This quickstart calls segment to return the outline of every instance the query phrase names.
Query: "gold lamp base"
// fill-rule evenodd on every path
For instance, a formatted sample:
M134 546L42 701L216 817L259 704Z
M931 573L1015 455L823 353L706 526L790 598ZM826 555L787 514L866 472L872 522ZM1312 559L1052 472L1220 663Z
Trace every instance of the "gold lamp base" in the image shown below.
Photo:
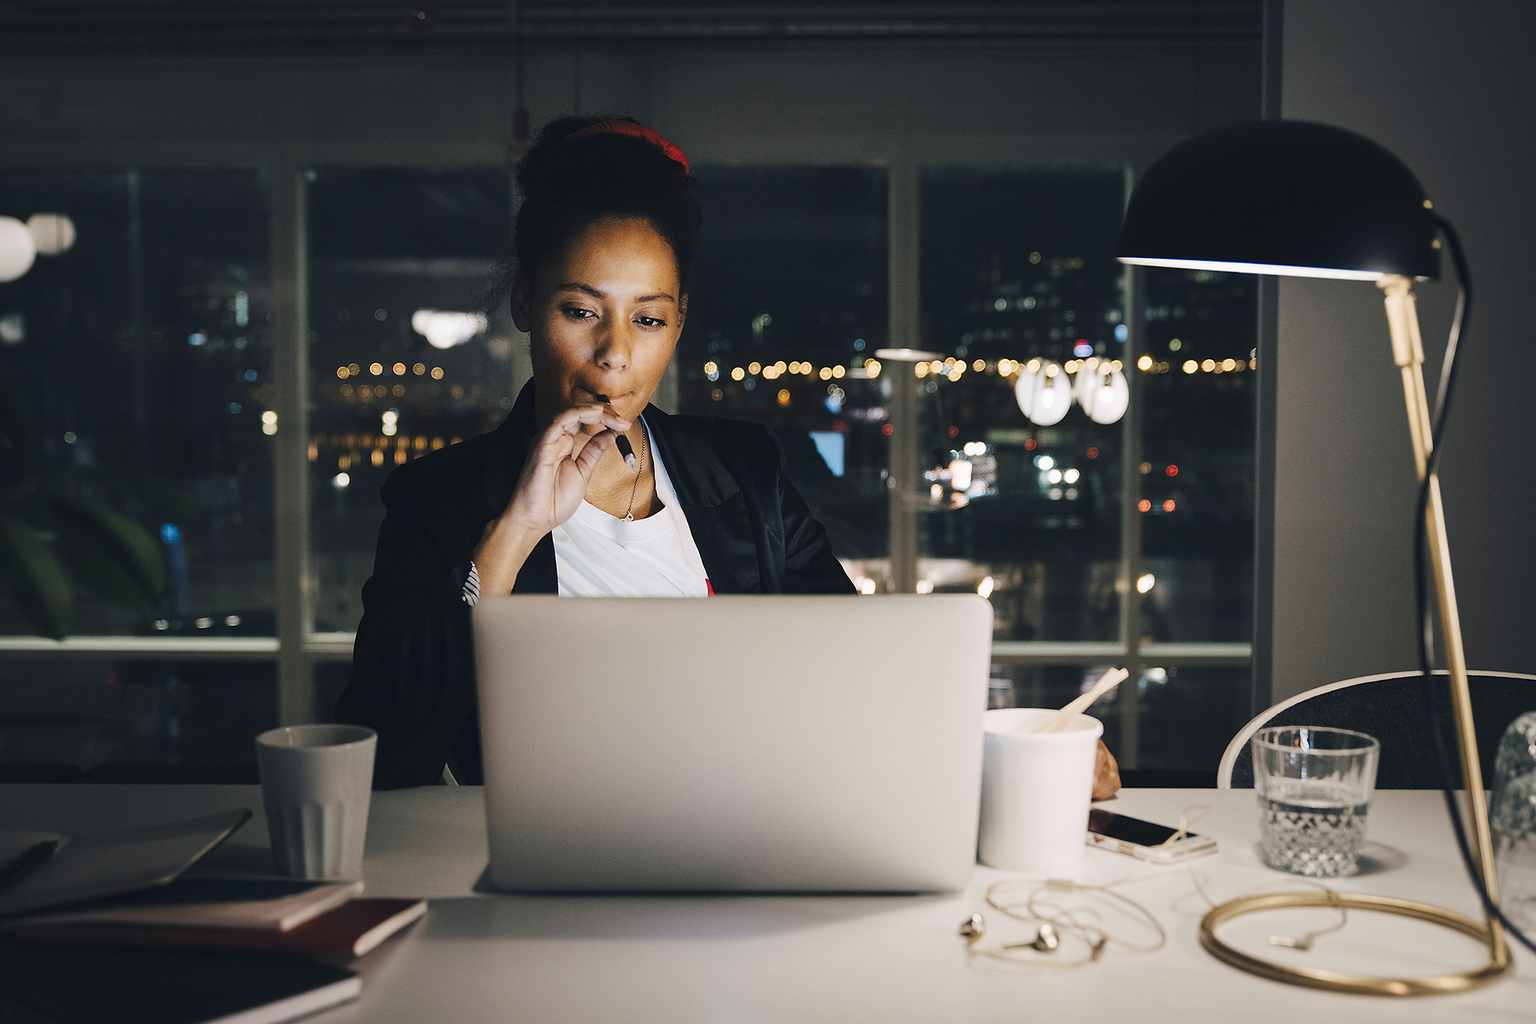
M1509 970L1511 962L1506 944L1494 941L1485 925L1433 905L1389 897L1351 893L1293 892L1244 896L1209 910L1200 923L1200 943L1214 957L1236 968L1275 981L1334 992L1388 996L1415 996L1464 992L1494 981ZM1475 939L1490 949L1490 961L1485 966L1464 972L1408 978L1386 978L1283 965L1246 954L1224 943L1215 932L1222 924L1238 916L1267 910L1305 908L1340 909L1380 912L1438 924Z

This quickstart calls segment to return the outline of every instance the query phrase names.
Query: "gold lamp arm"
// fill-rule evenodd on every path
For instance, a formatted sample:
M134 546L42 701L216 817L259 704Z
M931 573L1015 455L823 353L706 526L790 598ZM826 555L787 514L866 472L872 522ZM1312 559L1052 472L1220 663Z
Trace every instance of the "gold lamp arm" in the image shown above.
M1497 904L1499 897L1488 811L1478 753L1467 669L1451 567L1449 546L1438 476L1430 478L1426 524L1452 698L1457 745L1463 773L1468 814L1472 827L1472 851L1476 867L1492 902ZM1390 275L1381 280L1394 357L1401 373L1418 478L1423 483L1433 448L1430 410L1422 372L1423 350L1411 281L1404 276ZM1495 960L1508 958L1503 928L1496 918L1485 913L1490 949Z

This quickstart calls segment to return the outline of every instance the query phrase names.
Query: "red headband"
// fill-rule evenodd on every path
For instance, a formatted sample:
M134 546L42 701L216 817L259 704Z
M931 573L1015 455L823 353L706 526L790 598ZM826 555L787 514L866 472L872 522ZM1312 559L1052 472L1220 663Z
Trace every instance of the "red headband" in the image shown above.
M642 139L661 149L668 157L682 166L685 174L691 173L687 159L683 151L652 129L631 121L619 120L604 120L565 136L565 141L569 142L600 134L619 134Z

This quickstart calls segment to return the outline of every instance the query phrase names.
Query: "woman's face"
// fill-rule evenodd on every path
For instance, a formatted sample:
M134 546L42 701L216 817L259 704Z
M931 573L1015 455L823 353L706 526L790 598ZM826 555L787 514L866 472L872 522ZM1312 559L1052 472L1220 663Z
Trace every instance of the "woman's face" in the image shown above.
M646 406L659 383L677 343L686 313L687 297L681 293L676 260L669 243L645 220L599 220L574 237L564 251L541 264L535 280L519 273L512 295L512 315L517 328L530 334L539 420L546 423L564 408L595 402L604 394L618 415L633 420Z

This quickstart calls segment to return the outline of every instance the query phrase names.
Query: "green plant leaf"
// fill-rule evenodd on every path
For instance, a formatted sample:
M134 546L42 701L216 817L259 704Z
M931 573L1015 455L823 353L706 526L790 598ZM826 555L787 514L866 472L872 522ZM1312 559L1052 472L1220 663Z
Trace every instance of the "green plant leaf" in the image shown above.
M61 641L67 634L73 611L72 591L63 567L35 528L9 516L0 516L0 564L7 587L18 606L42 635Z
M60 536L60 546L82 587L105 600L146 614L153 612L164 584L165 566L157 542L142 526L113 510L100 505L65 499L49 499L47 505Z

